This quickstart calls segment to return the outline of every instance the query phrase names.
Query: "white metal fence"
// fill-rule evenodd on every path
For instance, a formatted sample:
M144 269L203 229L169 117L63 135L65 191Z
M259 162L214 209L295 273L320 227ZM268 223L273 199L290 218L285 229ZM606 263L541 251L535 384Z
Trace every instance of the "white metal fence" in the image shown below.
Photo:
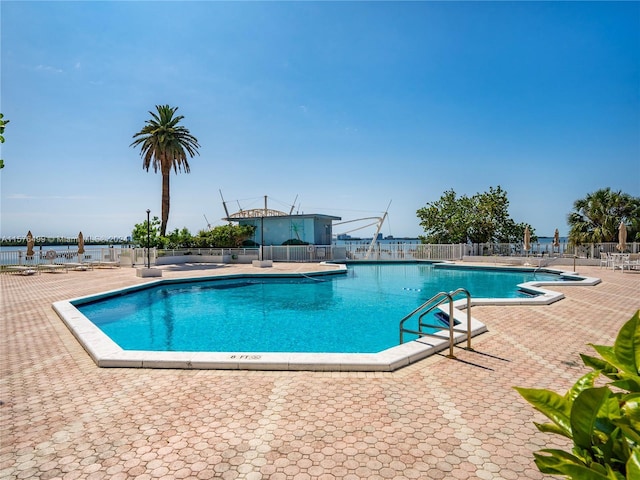
M69 249L51 248L46 248L35 251L33 255L26 255L25 249L19 250L4 250L0 251L0 265L5 266L33 266L51 264L84 263L108 262L119 263L122 253L132 249L116 247L104 248L86 248L84 254L78 254L77 247L73 250Z
M535 243L526 253L520 244L416 244L404 243L392 244L376 243L370 253L369 246L361 243L340 245L307 245L271 246L237 249L196 249L162 250L158 253L159 257L166 256L197 255L203 258L210 256L224 256L225 262L234 263L249 262L254 259L271 260L275 262L298 262L343 261L350 260L369 261L460 260L465 256L513 256L517 257L536 256L576 256L580 258L600 258L600 252L612 253L617 252L616 243L607 243L575 247L563 242L559 247L545 246ZM640 252L640 243L629 243L625 250L631 253Z
M433 245L411 244L376 244L372 250L361 244L348 244L344 245L314 245L292 246L265 246L263 250L263 260L290 262L344 261L348 260L373 261L398 261L421 260L450 260L461 259L464 252L464 245Z
M620 253L617 247L617 242L610 242L576 246L562 241L559 246L555 247L550 244L533 243L530 249L525 251L522 244L501 244L485 243L465 245L466 249L465 255L484 256L491 256L495 255L502 256L575 256L579 258L588 258L599 259L601 252L606 253ZM636 253L640 252L640 243L636 242L626 244L625 252L632 253Z
M249 263L253 260L263 259L278 262L306 262L358 260L362 261L461 260L464 256L565 257L573 257L589 259L599 259L602 253L618 253L616 242L574 247L563 242L558 248L547 245L533 244L530 250L524 252L521 244L391 244L377 243L370 253L368 245L359 244L331 245L271 246L251 248L225 249L217 248L161 250L141 248L123 248L119 247L99 248L86 248L84 255L78 255L77 250L69 250L46 248L37 251L27 257L25 249L5 250L0 251L0 266L36 266L42 264L89 263L110 262L126 267L144 266L149 259L150 265L195 262ZM640 253L640 242L628 243L625 251L631 253Z
M157 258L155 263L159 265L168 264L193 263L251 263L251 261L259 259L259 248L183 248L181 249L165 249L157 251Z
M149 249L145 248L128 248L124 249L121 249L119 260L120 266L126 267L130 266L131 267L145 265L149 262L149 265L155 265L156 263L158 251L154 248Z

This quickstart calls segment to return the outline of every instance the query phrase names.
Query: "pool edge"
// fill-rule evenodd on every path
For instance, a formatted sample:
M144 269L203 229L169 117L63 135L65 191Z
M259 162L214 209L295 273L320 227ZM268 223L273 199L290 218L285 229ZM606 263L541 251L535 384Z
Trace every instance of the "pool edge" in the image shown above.
M375 353L284 353L262 352L164 352L123 350L76 308L72 302L102 298L118 292L134 290L164 283L175 283L175 279L164 279L92 295L54 302L52 308L97 365L106 368L143 368L300 371L392 372L428 357L449 347L448 332L443 332L432 337L425 337ZM536 281L520 284L519 287L535 292L539 296L532 298L502 299L492 298L473 298L470 305L547 305L564 298L564 294L540 287L554 284L559 286L584 285L590 286L600 283L600 278L579 276L580 280L556 282L548 281ZM466 326L466 300L454 301L454 318ZM471 316L471 338L488 331L486 325ZM253 274L234 274L212 277L216 279L249 277L258 276ZM454 345L466 341L466 333L455 333ZM553 272L573 277L578 273L557 271ZM270 276L289 277L297 274L271 274ZM334 274L334 272L314 272L315 275ZM188 282L197 278L190 277L180 280ZM197 277L198 282L204 277Z

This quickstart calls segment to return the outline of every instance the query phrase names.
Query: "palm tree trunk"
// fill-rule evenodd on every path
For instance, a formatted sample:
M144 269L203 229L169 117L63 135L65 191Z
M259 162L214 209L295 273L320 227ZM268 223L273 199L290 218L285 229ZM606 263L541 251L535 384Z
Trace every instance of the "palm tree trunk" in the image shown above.
M170 168L166 172L163 168L162 177L162 205L161 220L160 235L165 237L166 232L169 214L170 204Z

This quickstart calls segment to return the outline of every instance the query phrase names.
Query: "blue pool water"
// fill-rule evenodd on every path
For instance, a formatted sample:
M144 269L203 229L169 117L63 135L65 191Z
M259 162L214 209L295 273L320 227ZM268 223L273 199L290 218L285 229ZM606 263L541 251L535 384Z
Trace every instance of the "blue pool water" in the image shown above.
M297 278L268 278L260 277L199 281L162 285L75 306L124 350L251 352L329 352L372 353L399 345L399 320L438 292L466 288L473 297L489 297L512 298L526 295L517 290L516 284L534 280L559 280L558 275L520 271L503 271L436 268L430 264L382 264L350 265L347 274Z

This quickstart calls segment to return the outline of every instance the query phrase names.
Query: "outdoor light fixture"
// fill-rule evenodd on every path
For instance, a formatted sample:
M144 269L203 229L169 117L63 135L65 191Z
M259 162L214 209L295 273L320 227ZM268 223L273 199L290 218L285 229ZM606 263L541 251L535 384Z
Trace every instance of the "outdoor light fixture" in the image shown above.
M147 217L147 268L150 268L150 209L146 209Z

